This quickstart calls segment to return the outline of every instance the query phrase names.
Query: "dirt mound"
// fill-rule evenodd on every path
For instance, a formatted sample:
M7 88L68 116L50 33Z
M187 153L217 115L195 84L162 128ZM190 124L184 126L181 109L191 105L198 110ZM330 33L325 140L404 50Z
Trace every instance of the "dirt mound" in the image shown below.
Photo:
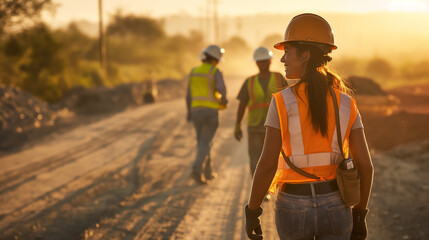
M45 125L54 125L56 117L55 112L49 105L30 94L17 88L12 87L0 86L0 106L1 110L0 115L0 131L13 130L20 132L27 129L27 128L38 127Z
M37 129L53 126L57 123L60 118L66 117L72 115L67 109L62 109L48 104L25 91L18 88L5 86L0 86L0 148L9 148L12 144L25 138L25 134L23 133Z
M383 151L388 150L400 145L429 139L429 114L419 114L402 112L388 116L379 116L362 114L362 117L369 146L373 149Z
M348 82L350 83L352 88L357 95L386 95L388 94L384 91L383 91L379 84L377 84L374 80L364 77L352 76L348 78Z
M389 94L396 96L400 100L399 111L404 111L414 113L429 114L429 83L424 85L412 86L404 86L395 88L388 91Z

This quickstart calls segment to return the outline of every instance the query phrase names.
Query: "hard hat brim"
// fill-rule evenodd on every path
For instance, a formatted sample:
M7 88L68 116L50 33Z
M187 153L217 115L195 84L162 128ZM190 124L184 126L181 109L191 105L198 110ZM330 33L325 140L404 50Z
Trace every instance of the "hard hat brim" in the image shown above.
M270 60L273 58L271 57L267 58L267 57L263 58L253 58L254 61L261 61Z
M302 41L282 41L284 42L280 42L274 45L274 48L280 50L284 50L284 47L286 43L290 42L294 42L302 44L315 45L326 45L332 47L331 50L333 50L337 49L337 46L335 45L328 44L322 43Z

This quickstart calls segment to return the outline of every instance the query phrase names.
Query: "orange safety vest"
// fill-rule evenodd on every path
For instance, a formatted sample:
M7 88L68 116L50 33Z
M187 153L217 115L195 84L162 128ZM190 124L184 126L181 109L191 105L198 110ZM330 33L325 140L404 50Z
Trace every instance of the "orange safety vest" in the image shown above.
M302 83L298 88L297 93L297 97L292 86L274 94L280 122L282 141L282 148L293 163L299 168L312 174L327 180L336 179L336 169L342 158L336 135L336 121L332 96L327 93L327 108L328 126L327 137L324 137L319 133L315 131L311 123L311 118L308 114L308 108L309 104L305 93L306 83ZM348 157L349 151L349 138L350 132L358 113L357 106L355 100L346 94L334 89L339 106L339 111L344 154ZM277 171L269 190L273 194L278 187L281 187L285 183L306 183L320 181L305 177L296 172L289 167L281 155L279 156Z

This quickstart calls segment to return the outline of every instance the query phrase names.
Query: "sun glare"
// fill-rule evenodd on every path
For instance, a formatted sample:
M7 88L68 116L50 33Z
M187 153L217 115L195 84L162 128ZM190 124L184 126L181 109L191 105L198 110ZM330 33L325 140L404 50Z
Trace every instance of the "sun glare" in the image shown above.
M393 12L423 12L428 11L428 7L426 3L419 1L396 1L389 4L387 10Z

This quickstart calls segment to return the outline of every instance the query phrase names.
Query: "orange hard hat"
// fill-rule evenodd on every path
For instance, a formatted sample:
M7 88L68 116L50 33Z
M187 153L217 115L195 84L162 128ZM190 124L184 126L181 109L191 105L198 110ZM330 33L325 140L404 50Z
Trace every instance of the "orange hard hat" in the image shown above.
M284 41L278 43L274 45L275 49L284 50L285 43L290 42L296 42L302 44L314 45L318 47L327 52L338 48L334 43L334 37L333 32L329 24L325 19L318 15L309 13L305 13L296 16L291 20L285 32Z

